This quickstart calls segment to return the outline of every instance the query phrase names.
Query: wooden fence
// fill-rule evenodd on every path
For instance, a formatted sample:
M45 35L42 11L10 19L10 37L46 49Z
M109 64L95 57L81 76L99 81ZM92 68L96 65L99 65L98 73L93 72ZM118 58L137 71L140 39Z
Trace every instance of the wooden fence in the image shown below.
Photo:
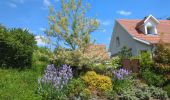
M140 69L140 64L139 59L135 59L131 60L129 59L126 59L122 60L123 69L124 68L135 73L139 73Z

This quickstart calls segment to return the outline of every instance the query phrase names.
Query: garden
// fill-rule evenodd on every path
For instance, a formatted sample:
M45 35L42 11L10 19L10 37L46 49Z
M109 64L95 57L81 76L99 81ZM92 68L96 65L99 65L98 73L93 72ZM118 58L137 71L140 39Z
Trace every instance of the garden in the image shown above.
M99 29L99 21L95 18L85 17L89 7L89 4L83 6L82 0L61 0L60 4L61 6L60 10L56 11L53 6L49 7L49 14L48 19L50 28L45 31L46 38L42 37L42 38L50 47L54 47L54 51L48 47L38 47L36 44L35 36L27 30L18 28L11 29L1 25L0 29L0 98L2 100L169 100L170 96L170 45L163 43L160 39L160 43L156 45L156 48L153 54L149 52L142 52L137 56L132 56L131 49L124 46L117 56L110 58L106 50L97 47L93 40L90 39L90 34ZM137 59L140 63L139 72L137 73L125 68L122 63L125 58L130 60Z

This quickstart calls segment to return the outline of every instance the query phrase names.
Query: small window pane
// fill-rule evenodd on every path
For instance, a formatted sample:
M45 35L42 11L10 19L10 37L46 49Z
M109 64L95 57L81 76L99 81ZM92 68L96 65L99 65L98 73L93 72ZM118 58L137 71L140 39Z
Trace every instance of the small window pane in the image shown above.
M119 47L120 46L120 42L119 37L116 37L116 46Z

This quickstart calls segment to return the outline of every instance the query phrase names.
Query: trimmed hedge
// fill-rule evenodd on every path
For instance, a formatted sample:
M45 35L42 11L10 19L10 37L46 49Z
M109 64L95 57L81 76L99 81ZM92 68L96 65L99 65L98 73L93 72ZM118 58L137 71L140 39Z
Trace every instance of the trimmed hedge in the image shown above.
M22 68L31 66L32 60L32 56L34 49L36 46L36 42L34 36L34 35L29 33L28 30L24 30L19 28L8 29L5 27L1 25L0 26L0 66L5 67L9 67Z

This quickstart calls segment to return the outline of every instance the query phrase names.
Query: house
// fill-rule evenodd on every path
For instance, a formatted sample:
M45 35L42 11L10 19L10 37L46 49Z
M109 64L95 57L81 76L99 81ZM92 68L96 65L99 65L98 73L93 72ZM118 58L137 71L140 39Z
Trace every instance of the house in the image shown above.
M148 51L152 53L154 51L155 45L156 44L161 40L165 43L170 43L170 20L159 20L154 17L155 16L150 15L149 16L144 18L145 19L138 20L134 19L134 20L121 19L117 19L115 22L115 23L112 35L110 42L109 51L111 54L111 56L118 54L123 46L126 46L132 49L132 55L137 55L142 51Z

